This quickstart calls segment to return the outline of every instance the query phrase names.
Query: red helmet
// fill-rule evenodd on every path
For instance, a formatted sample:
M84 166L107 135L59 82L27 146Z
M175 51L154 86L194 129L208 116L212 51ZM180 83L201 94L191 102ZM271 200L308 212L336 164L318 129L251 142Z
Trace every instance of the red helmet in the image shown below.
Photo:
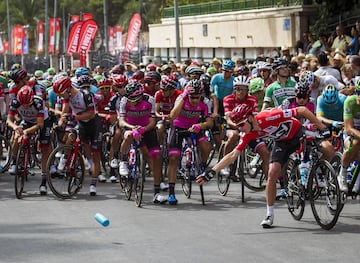
M100 79L97 83L97 85L99 88L104 87L111 87L113 83L112 79L108 78L104 78Z
M252 108L246 104L240 104L233 109L230 115L230 117L231 121L238 125L246 120L252 113Z
M17 98L18 102L22 105L27 104L31 104L33 100L34 96L34 92L32 88L26 85L25 85L18 91Z
M113 82L113 86L115 86L117 88L123 87L127 85L128 83L128 78L127 80L126 76L118 74L119 75L114 75L112 78Z
M136 71L131 77L131 80L139 81L142 82L143 81L145 76L144 72L139 70L140 71Z
M66 92L70 88L72 83L70 77L68 76L62 76L64 77L56 78L53 82L53 90L55 94L62 94Z
M172 89L176 89L178 85L178 80L174 75L170 75L165 77L161 80L161 81L160 85L161 89L166 90Z
M155 64L149 64L146 68L147 71L156 71L157 67Z

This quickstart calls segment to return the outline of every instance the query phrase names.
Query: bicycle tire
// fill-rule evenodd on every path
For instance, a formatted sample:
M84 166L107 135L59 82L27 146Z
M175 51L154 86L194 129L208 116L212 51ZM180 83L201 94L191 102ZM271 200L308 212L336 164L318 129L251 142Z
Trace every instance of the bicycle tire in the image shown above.
M69 167L71 158L75 154L73 145L61 145L56 148L50 153L46 168L47 178L48 184L53 194L57 197L61 199L69 199L77 195L82 187L85 175L85 167L84 160L82 155L79 151L75 157L74 166L73 168ZM65 163L64 171L59 171L57 167L61 157L56 157L64 155L66 153L68 161Z
M101 165L104 172L107 177L110 173L110 155L109 157L110 151L110 146L111 148L110 139L110 134L109 132L105 132L102 136L102 142L101 161Z
M332 229L336 224L342 207L341 202L341 193L338 185L337 178L335 172L333 168L329 162L325 160L319 160L315 167L311 171L309 178L310 202L313 214L316 221L320 227L326 230ZM319 168L325 181L325 187L319 187L318 183L318 179L316 174Z
M219 171L217 174L217 185L220 195L225 196L228 192L230 184L230 176L223 176ZM219 152L218 163L223 158L224 152L224 148L225 144L223 143L220 147Z
M28 149L28 145L20 145L18 151L16 160L15 179L15 192L16 196L18 199L22 199L24 191L25 182L27 179L28 159L28 152L27 154Z
M137 207L141 207L143 196L144 187L145 175L145 169L144 160L142 155L139 149L137 151L136 163L137 167L136 173L136 177L133 184L133 188L135 200L135 203Z
M247 147L244 154L245 154L245 158L241 159L245 161L244 166L245 166L243 170L244 172L242 173L243 177L243 182L246 187L250 190L257 192L266 190L265 189L267 180L262 168L262 159L254 153ZM255 164L255 168L250 167L250 163L253 158L257 158L257 163Z
M10 143L6 138L5 136L1 135L0 136L0 173L2 173L8 170L9 167L12 159L12 148Z
M192 189L192 184L191 173L190 168L186 168L185 173L185 174L181 179L181 183L183 192L185 196L189 199L191 197Z
M290 157L286 167L286 173L285 171L284 181L286 192L286 199L288 207L288 210L292 216L296 220L300 220L303 216L305 208L305 187L301 184L300 180L300 176L298 166L300 162L298 159L293 159Z

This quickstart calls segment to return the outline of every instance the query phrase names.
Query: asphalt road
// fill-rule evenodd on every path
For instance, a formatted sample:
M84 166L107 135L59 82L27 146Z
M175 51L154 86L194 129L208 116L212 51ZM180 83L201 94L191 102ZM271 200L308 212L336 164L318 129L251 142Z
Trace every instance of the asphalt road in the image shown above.
M238 182L231 185L228 195L223 197L218 194L215 181L204 187L205 193L206 205L202 206L198 187L194 188L191 199L187 199L181 191L180 184L176 185L176 194L179 202L177 206L152 204L152 179L147 179L143 207L137 208L133 200L126 200L118 185L109 183L98 184L96 198L88 195L88 183L75 199L63 201L57 199L51 192L46 196L39 196L38 189L40 175L30 178L27 189L28 195L21 200L16 199L13 186L14 177L7 174L0 174L0 262L116 262L273 262L356 262L360 255L358 250L360 238L360 200L349 200L344 209L335 228L329 231L323 230L317 225L312 215L310 205L306 206L304 217L301 221L294 221L287 210L285 201L277 202L275 213L275 226L271 229L264 229L258 225L266 213L264 192L256 193L245 190L245 204L241 200L241 186ZM101 213L110 219L109 227L103 227L94 219L95 213Z

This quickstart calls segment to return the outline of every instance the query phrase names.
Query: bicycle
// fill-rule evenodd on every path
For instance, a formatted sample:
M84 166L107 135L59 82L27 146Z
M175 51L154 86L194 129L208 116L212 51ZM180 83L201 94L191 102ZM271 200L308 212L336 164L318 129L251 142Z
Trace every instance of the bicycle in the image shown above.
M120 185L123 190L128 201L131 197L133 191L134 192L135 198L135 203L137 207L141 207L143 196L144 185L145 179L145 165L143 157L140 151L140 141L135 140L131 143L128 156L128 162L129 176L120 176Z
M61 199L68 199L74 197L79 192L82 187L85 175L84 157L81 151L81 143L78 129L72 129L71 135L76 137L73 145L61 145L54 149L51 153L47 162L47 167L46 169L48 185L55 196Z
M235 182L240 182L249 189L256 192L265 190L266 184L266 177L262 169L262 160L259 154L253 152L248 145L245 150L239 155L236 161L230 167L230 176L225 176L220 173L222 172L217 173L217 184L220 195L225 196L229 190L231 179ZM223 142L220 148L219 153L219 162L224 156L224 152L225 142ZM271 142L270 139L267 143L267 147L271 147Z
M30 170L32 167L32 155L33 149L35 142L34 143L35 134L29 135L22 135L21 140L17 154L16 160L15 179L15 194L18 199L22 199L23 196L25 183L28 179L28 175L34 176L34 173L30 172Z
M184 145L181 157L185 155L185 170L179 169L177 170L183 171L179 175L183 192L187 198L190 198L192 193L192 182L195 181L196 177L201 174L205 171L205 167L202 167L201 162L199 151L197 144L196 133L191 133L187 131L178 131L178 133L185 133L190 135L184 139ZM203 189L200 184L200 192L203 206L205 204ZM188 143L188 139L192 140L190 144ZM182 165L182 158L180 158L180 162Z
M12 158L12 148L10 143L6 138L5 136L1 135L0 136L0 173L4 173L9 168Z

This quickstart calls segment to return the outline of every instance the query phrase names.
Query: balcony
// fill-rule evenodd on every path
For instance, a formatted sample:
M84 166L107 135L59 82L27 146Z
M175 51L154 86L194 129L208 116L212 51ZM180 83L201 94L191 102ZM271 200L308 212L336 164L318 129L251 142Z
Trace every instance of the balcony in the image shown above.
M312 4L312 0L223 0L219 1L211 2L189 5L179 6L179 17L189 16L202 15L208 14L229 12L245 10L259 9L279 7L292 6L308 4ZM174 7L164 8L163 18L170 18L174 17Z

